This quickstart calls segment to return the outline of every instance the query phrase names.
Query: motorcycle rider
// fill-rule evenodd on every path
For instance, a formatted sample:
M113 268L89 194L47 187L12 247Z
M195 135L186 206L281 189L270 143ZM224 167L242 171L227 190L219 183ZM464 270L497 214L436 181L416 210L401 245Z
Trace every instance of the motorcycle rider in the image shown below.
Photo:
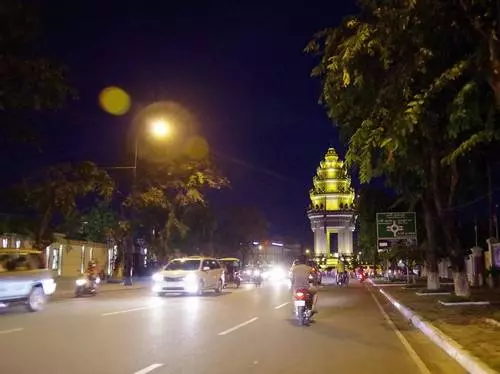
M98 272L97 265L95 261L91 260L88 263L88 264L85 275L87 276L89 280L94 281L97 279L99 273Z
M261 261L257 261L254 269L253 272L254 283L259 286L262 282L262 266L260 262Z
M313 274L314 270L313 268L307 265L307 257L304 255L300 255L296 261L295 264L291 270L291 283L293 292L296 292L297 289L307 289L311 293L313 297L312 314L317 313L317 306L318 291L315 285L311 285L309 279L310 275Z

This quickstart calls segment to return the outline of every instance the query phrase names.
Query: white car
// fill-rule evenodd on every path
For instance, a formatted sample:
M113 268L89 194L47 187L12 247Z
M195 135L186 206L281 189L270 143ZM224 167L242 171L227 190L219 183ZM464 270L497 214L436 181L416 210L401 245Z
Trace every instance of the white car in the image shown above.
M224 283L224 271L221 265L216 259L207 257L187 257L172 260L159 272L153 275L153 292L160 296L169 293L188 293L201 295L206 290L213 290L217 293L221 293Z
M43 261L41 251L23 249L0 249L0 309L11 305L24 304L28 310L33 312L42 310L47 302L47 297L55 292L56 284L53 278L52 272L45 268Z

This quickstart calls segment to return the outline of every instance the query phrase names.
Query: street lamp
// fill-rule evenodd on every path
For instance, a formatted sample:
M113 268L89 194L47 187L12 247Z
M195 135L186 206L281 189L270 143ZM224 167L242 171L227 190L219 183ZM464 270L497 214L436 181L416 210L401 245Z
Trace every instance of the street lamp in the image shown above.
M162 118L151 119L147 128L147 132L153 137L158 139L163 138L169 137L172 133L172 127L169 122ZM132 195L135 196L137 189L137 172L138 158L139 148L140 132L138 132L135 137L135 146L133 172ZM133 251L132 256L129 263L129 268L125 275L124 285L132 285L132 276L131 274L133 266ZM134 220L134 209L132 212L132 224ZM135 245L134 239L132 243L134 247ZM132 236L133 238L133 231Z
M151 122L151 134L158 138L163 138L169 136L171 133L172 128L170 124L170 123L163 119L157 119Z

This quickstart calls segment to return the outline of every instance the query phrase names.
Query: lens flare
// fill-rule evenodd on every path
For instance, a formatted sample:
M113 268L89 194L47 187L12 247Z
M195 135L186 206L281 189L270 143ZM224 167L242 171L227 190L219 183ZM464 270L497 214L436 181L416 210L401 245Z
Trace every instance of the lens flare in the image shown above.
M207 142L203 137L195 136L187 140L186 148L186 152L187 156L195 160L201 160L208 156L209 150L209 146Z
M102 109L108 113L113 115L120 116L125 114L129 111L131 104L131 100L129 95L122 89L118 87L113 86L107 87L102 90L99 95L99 103Z

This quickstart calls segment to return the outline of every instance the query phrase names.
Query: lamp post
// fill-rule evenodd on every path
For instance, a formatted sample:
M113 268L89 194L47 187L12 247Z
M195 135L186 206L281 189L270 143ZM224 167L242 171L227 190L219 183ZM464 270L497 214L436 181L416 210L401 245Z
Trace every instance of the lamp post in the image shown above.
M135 218L135 208L132 207L131 227L132 229L132 251L129 256L125 256L124 267L125 273L124 286L132 286L132 275L134 264L135 243L133 225ZM158 118L151 121L148 128L150 135L157 139L169 137L172 132L172 128L169 122L162 118ZM124 168L132 168L133 172L132 191L132 196L135 197L137 192L137 179L138 157L139 149L140 133L137 133L135 137L134 158L134 166ZM129 248L127 245L126 250ZM126 267L126 262L128 263Z

